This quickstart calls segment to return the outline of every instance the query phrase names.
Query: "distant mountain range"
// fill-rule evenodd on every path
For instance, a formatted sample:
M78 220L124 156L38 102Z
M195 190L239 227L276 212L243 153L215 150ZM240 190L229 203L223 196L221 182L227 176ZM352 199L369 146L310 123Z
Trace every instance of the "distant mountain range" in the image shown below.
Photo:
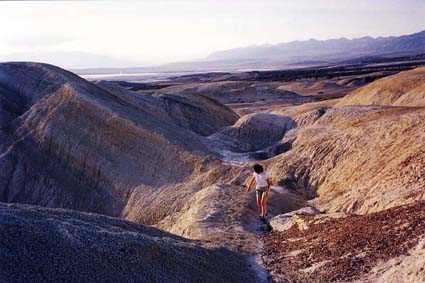
M324 41L312 39L304 41L296 41L285 43L237 48L213 53L203 60L188 62L175 63L162 66L164 70L188 70L198 71L202 70L209 71L219 70L262 69L276 69L303 66L322 65L352 61L353 63L358 58L367 58L372 61L375 59L379 61L391 58L405 56L412 56L425 53L425 30L414 34L396 37L392 36L386 37L365 37L353 39L344 38L325 40Z
M172 63L154 67L122 68L73 70L79 74L102 73L115 73L160 72L180 72L193 71L197 72L218 71L228 71L254 69L278 69L305 66L324 65L337 63L346 64L351 64L359 61L384 62L389 58L412 56L425 53L425 31L397 37L392 36L375 38L365 37L354 39L341 38L321 41L313 39L302 41L296 41L271 45L264 45L238 48L216 52L201 60Z
M207 60L256 60L260 59L278 61L296 62L310 60L327 60L344 59L366 55L371 56L393 55L397 56L404 55L411 55L415 53L421 53L425 52L425 30L420 32L409 35L372 38L373 37L365 37L353 39L344 38L325 40L324 41L312 39L305 41L295 41L286 43L238 48L216 52L207 57Z

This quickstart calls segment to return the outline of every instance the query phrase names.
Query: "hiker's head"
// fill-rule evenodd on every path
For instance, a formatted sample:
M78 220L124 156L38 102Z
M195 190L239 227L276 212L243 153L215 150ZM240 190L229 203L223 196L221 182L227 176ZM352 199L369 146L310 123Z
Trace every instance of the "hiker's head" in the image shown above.
M254 172L256 172L258 174L262 173L264 170L263 166L259 164L255 164L253 167Z

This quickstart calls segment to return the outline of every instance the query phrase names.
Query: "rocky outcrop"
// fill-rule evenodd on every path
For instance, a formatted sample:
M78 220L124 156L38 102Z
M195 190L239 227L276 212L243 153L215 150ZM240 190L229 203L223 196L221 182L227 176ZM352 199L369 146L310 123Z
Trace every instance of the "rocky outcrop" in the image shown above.
M289 117L280 115L264 113L259 113L242 116L233 126L226 127L221 129L208 138L219 143L221 143L228 147L231 151L238 152L250 152L265 148L277 142L283 138L284 134L291 129L296 127L296 123Z
M305 207L300 209L283 214L280 214L274 217L269 221L271 226L274 231L285 231L291 229L295 224L300 229L307 229L307 226L300 216L305 215L316 215L321 212L313 207Z
M0 282L7 282L202 282L255 282L255 276L242 256L223 248L209 247L201 243L188 240L156 229L109 217L66 210L47 209L34 206L0 203L0 229L1 233L0 248Z
M338 103L339 106L356 105L382 105L405 106L425 106L425 67L421 67L410 71L407 71L383 78L351 92Z

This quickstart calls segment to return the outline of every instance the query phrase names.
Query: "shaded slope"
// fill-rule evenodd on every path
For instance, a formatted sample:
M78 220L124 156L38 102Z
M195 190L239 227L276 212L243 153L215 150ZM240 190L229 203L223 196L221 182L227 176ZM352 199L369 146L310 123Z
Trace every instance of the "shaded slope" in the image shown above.
M425 67L421 67L413 70L403 72L387 77L378 80L351 92L340 101L337 105L341 106L348 105L383 105L406 106L425 106Z
M186 93L182 94L175 94L155 95L159 104L168 114L171 118L178 126L186 128L205 136L212 134L220 128L231 125L240 117L238 115L215 99L193 93Z
M106 81L100 81L97 85L114 94L141 107L150 114L163 121L195 132L202 135L209 135L218 130L219 128L233 124L238 119L238 115L225 106L215 100L193 93L187 92L183 93L150 95L142 92L137 92L129 90L114 83Z
M296 127L296 123L289 117L280 115L265 113L257 113L255 114L245 115L237 121L234 125L227 127L221 129L209 137L209 138L217 143L226 146L230 150L234 152L250 152L265 148L281 140L285 133L291 129Z
M222 248L205 247L199 242L191 241L151 228L104 216L62 210L48 209L32 206L0 203L0 254L0 281L5 282L255 282L255 278L242 257ZM245 272L235 272L243 269Z
M0 130L0 200L7 202L20 202L53 207L63 207L117 216L130 213L132 209L125 206L130 198L136 210L149 210L149 213L137 213L137 221L154 221L182 205L175 198L183 200L185 195L198 188L196 178L202 165L211 162L214 156L203 144L200 136L171 122L178 113L171 115L158 104L134 96L112 93L86 81L71 73L49 65L33 63L5 63L0 65L0 84L8 93L0 92L10 106L13 102L9 97L17 97L16 110L11 106L3 107L8 110L1 112L7 122ZM199 112L191 106L177 106L193 116L185 116L185 120L196 121L203 112ZM221 107L216 101L205 100L190 102L199 108L212 107L215 111ZM146 197L167 188L170 194L153 201ZM223 120L215 116L209 130L215 127L217 121L225 125L231 122L228 117ZM165 201L166 209L159 213L163 206L156 207L159 201ZM234 113L222 105L221 112L230 111L230 117L237 117ZM174 104L188 104L178 101ZM203 118L207 127L207 119ZM181 190L176 192L176 186ZM188 183L189 178L194 182Z

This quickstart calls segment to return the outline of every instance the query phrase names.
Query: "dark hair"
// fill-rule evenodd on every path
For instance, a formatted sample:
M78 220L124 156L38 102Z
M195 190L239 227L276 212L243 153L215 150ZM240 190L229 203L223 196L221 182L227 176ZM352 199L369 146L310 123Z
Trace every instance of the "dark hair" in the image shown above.
M253 167L254 171L257 173L262 173L264 170L263 166L259 164L255 164Z

